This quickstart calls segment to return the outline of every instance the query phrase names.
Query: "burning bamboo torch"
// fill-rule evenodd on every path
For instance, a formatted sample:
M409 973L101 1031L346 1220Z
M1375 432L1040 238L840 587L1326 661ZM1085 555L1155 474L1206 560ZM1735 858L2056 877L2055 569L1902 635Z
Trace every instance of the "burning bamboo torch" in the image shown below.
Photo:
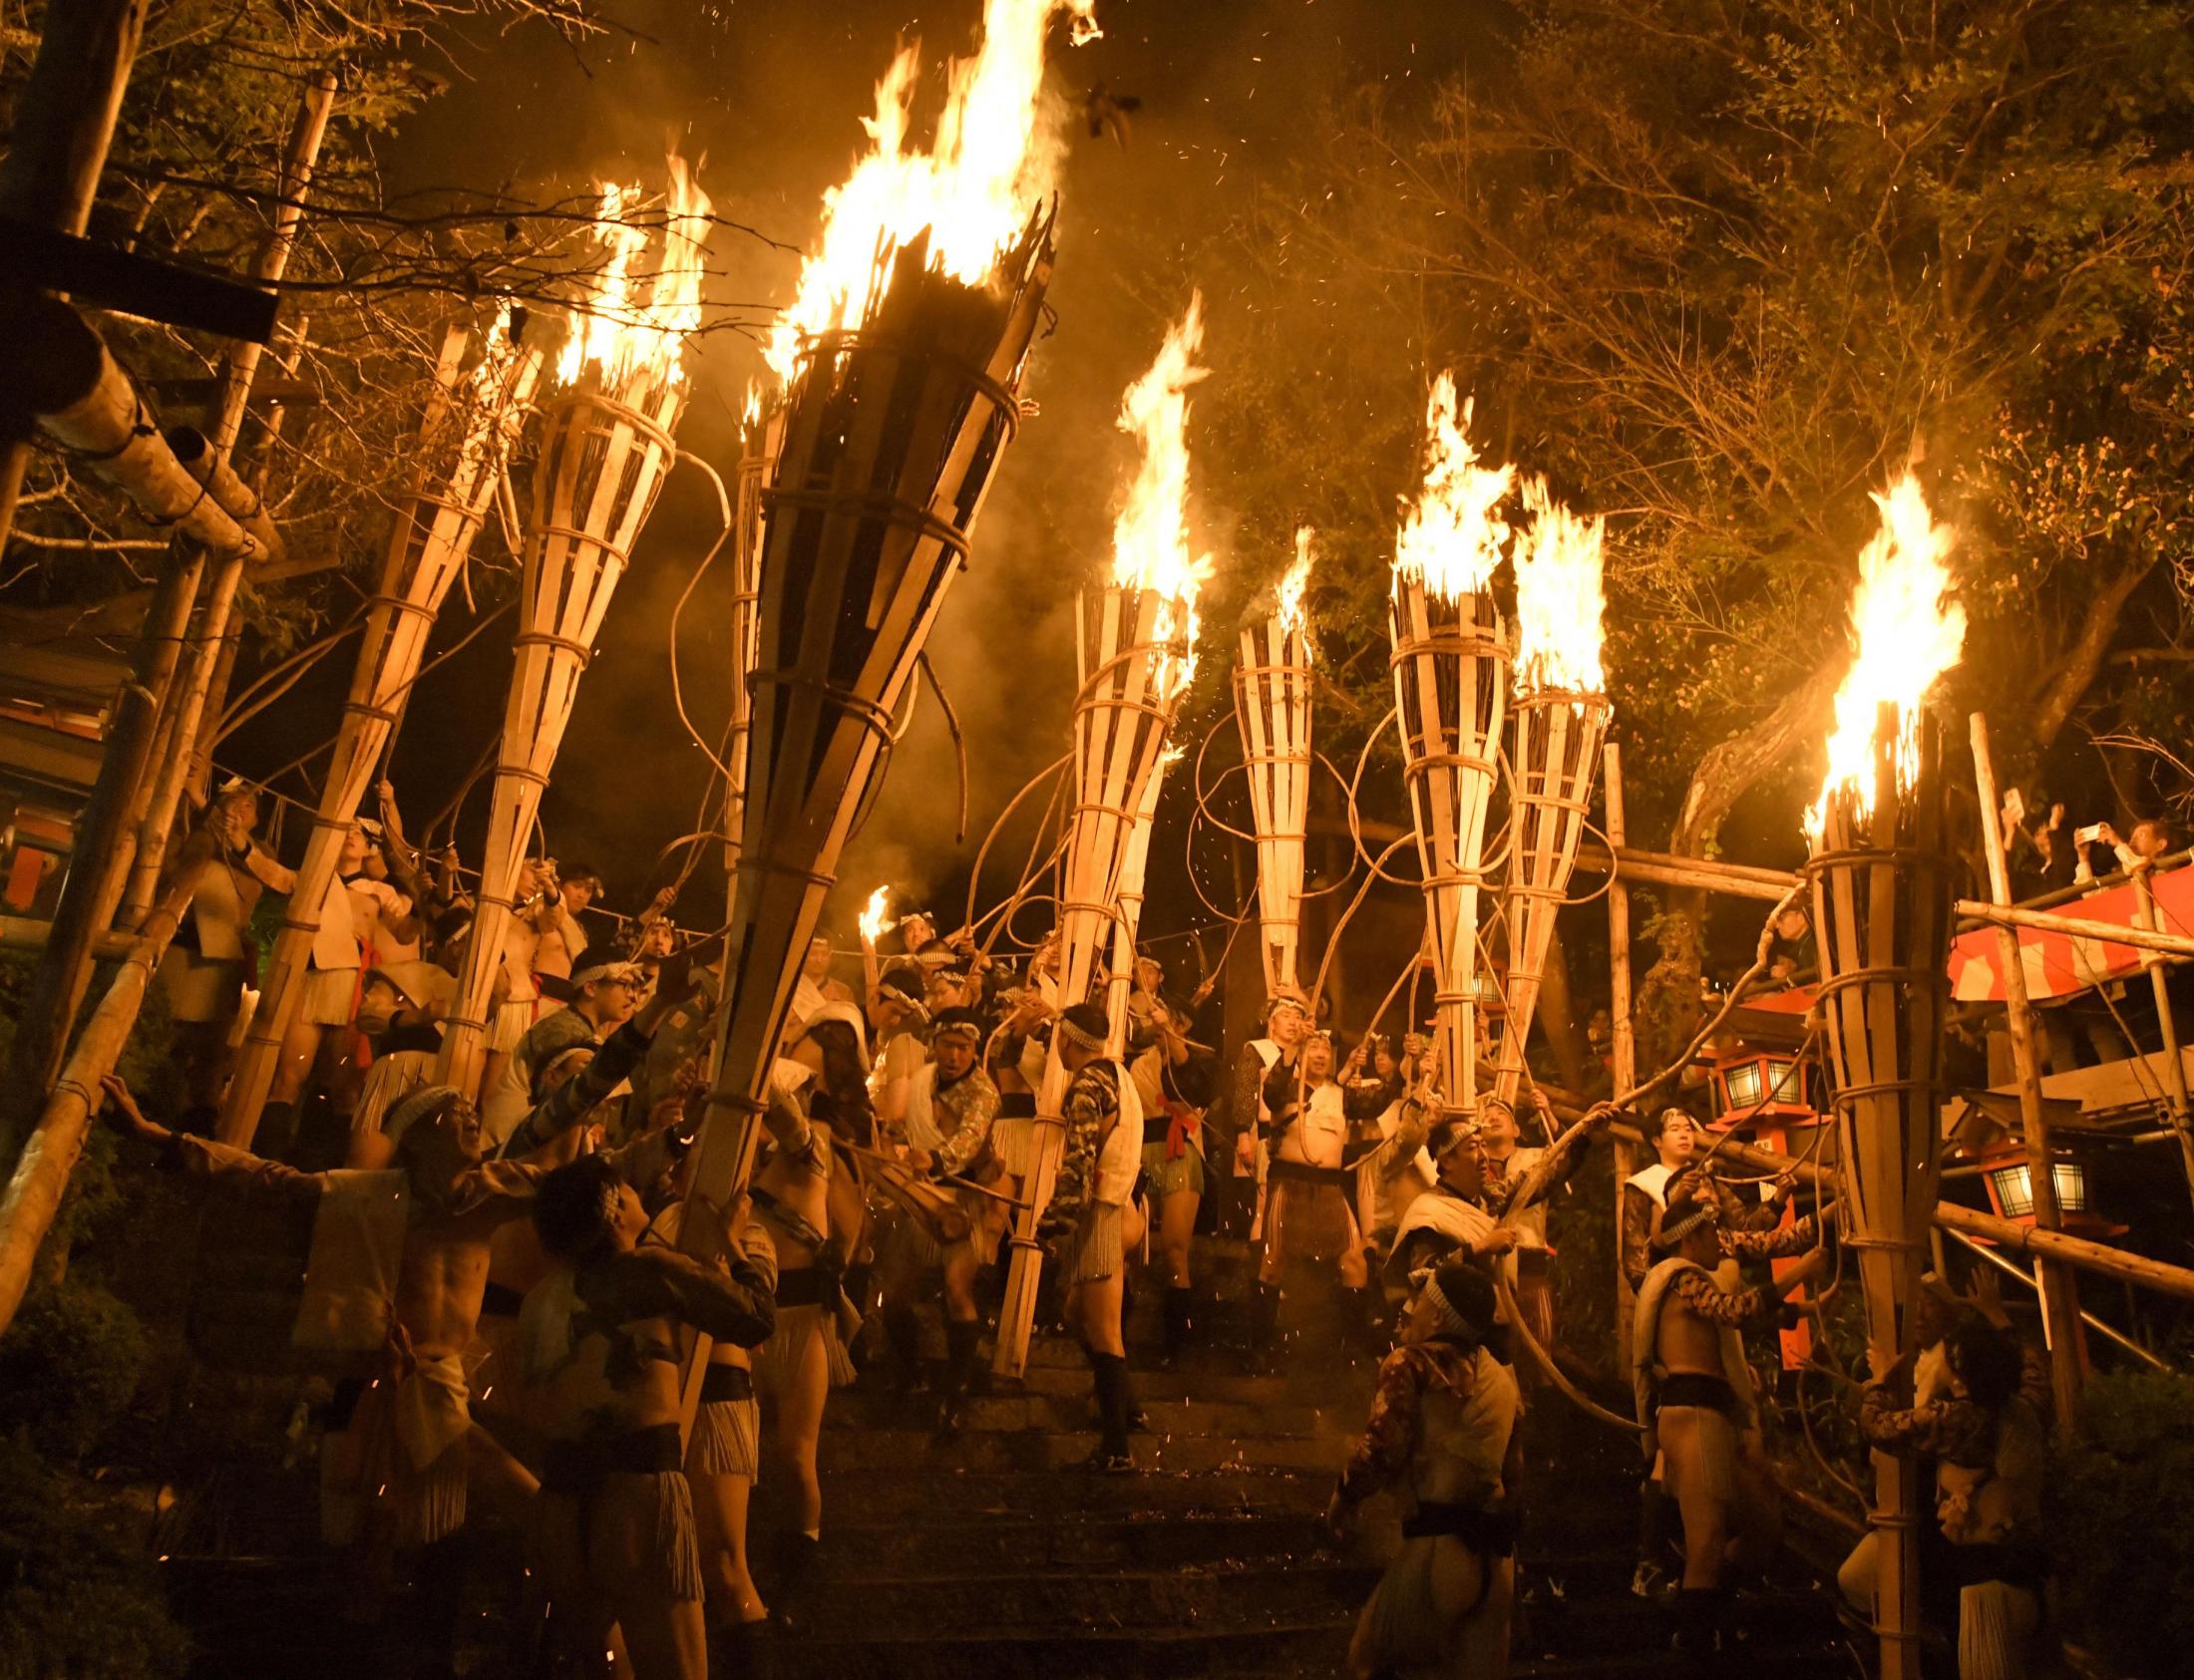
M732 540L734 575L731 622L734 672L725 764L729 772L723 824L727 893L734 888L743 821L752 700L749 681L755 668L763 523L763 493L781 433L782 409L774 404L765 405L759 385L750 386L741 424L742 453L736 470Z
M1812 891L1823 977L1817 1006L1823 1016L1851 1246L1856 1249L1867 1317L1870 1364L1879 1378L1914 1347L1913 1319L1940 1180L1940 1113L1952 897L1938 728L1921 704L1929 689L1961 656L1966 620L1944 561L1952 533L1934 523L1918 484L1908 477L1876 499L1883 527L1862 553L1851 617L1858 649L1837 698L1821 799L1807 814ZM1884 1680L1917 1680L1920 1669L1915 1464L1911 1456L1877 1452L1873 1525L1877 1541L1876 1615Z
M490 326L471 372L460 372L467 334L452 333L439 370L438 393L420 427L418 485L399 512L366 622L326 781L313 817L313 826L225 1101L219 1129L223 1141L249 1146L279 1062L281 1044L299 1009L304 973L343 841L407 699L443 600L462 569L497 492L508 452L520 432L541 364L540 350L512 342L506 311Z
M1458 405L1452 376L1440 375L1427 408L1427 464L1421 492L1400 525L1393 568L1390 629L1397 708L1436 970L1435 1002L1441 1064L1447 1071L1441 1111L1458 1117L1476 1112L1477 933L1483 840L1509 683L1509 656L1502 620L1489 586L1509 531L1495 508L1514 483L1513 467L1484 468L1467 435L1472 404Z
M1235 680L1236 717L1242 736L1259 858L1257 879L1263 968L1268 997L1296 989L1307 813L1312 758L1311 741L1313 654L1303 599L1312 562L1310 527L1295 531L1295 559L1277 588L1274 612L1244 629Z
M1046 32L1057 14L1071 14L1081 36L1094 0L989 0L979 55L956 64L931 153L907 150L916 57L904 49L879 88L871 152L826 199L826 228L766 356L787 385L767 484L740 848L716 1038L710 1112L693 1177L698 1191L722 1200L744 1179L770 1072L803 964L848 836L880 770L891 727L1001 457L1021 420L1018 393L1051 273L1050 150L1036 145Z
M890 887L879 885L870 896L857 920L857 925L863 953L865 980L865 996L874 997L881 975L881 962L878 951L878 942L891 924L887 920Z
M605 251L586 313L574 318L555 374L559 392L545 405L523 560L516 666L507 703L476 916L446 1033L440 1079L469 1092L477 1085L488 1052L494 981L504 964L506 936L531 835L599 626L676 453L674 434L685 404L684 337L699 326L702 261L710 205L683 160L672 157L660 266L645 292L634 269L648 242L647 229L632 220L636 190L604 188L601 230Z
M1185 755L1183 747L1169 745L1145 788L1122 862L1116 899L1118 912L1114 922L1114 950L1107 1001L1109 1024L1108 1055L1118 1059L1124 1054L1127 1038L1129 1003L1133 986L1140 912L1144 899L1149 854L1163 775Z
M1194 675L1197 598L1209 560L1191 556L1186 517L1188 390L1205 372L1193 364L1202 333L1200 296L1193 296L1186 315L1170 332L1154 365L1126 394L1117 424L1141 440L1141 460L1116 525L1113 574L1101 589L1083 591L1077 600L1078 691L1072 722L1073 805L1064 859L1056 974L1061 1009L1087 1000L1105 951L1114 949L1123 873L1136 828L1154 802L1165 746L1179 702ZM993 1363L1000 1374L1018 1375L1025 1359L1041 1262L1035 1227L1051 1196L1064 1148L1063 1103L1069 1080L1055 1035L1037 1096L1033 1163L1016 1215L1011 1262Z
M1590 803L1595 772L1610 713L1602 661L1604 519L1579 517L1552 500L1543 481L1528 478L1522 492L1534 524L1514 548L1518 609L1518 639L1515 657L1515 798L1508 867L1508 952L1507 1011L1496 1078L1496 1096L1513 1105L1559 907L1566 894Z

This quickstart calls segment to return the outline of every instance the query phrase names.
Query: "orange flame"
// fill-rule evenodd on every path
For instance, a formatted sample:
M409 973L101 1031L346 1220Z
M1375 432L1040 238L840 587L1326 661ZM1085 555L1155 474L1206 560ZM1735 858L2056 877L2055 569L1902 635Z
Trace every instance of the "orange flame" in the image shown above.
M1840 791L1850 792L1861 815L1872 813L1875 794L1874 744L1879 704L1894 703L1900 725L1895 764L1901 784L1918 775L1920 705L1938 678L1961 660L1968 617L1962 604L1950 597L1955 585L1945 562L1954 532L1934 521L1919 483L1908 474L1884 494L1873 494L1883 525L1859 556L1859 579L1850 614L1857 655L1834 701L1836 726L1828 744L1828 768L1817 803L1806 812L1805 828L1816 842L1823 834L1829 802Z
M873 944L890 925L887 920L887 906L890 888L881 884L871 895L858 919L858 926L861 937L865 943Z
M1307 652L1307 621L1304 597L1313 561L1312 547L1313 533L1312 526L1298 526L1294 536L1295 559L1279 583L1276 596L1277 616L1284 634L1303 633Z
M1055 14L1067 13L1076 45L1097 37L1093 0L986 0L982 40L975 58L950 61L948 95L929 151L910 150L912 107L918 70L918 43L904 45L878 86L875 117L863 120L872 148L843 183L825 192L823 233L803 265L797 296L771 334L764 358L781 381L791 381L803 339L863 321L877 268L898 247L929 229L929 263L954 279L973 285L987 280L1002 250L1020 234L1031 208L1050 193L1061 149L1056 133L1040 120L1045 38Z
M1189 456L1185 438L1189 388L1207 376L1208 370L1193 365L1203 332L1201 294L1194 291L1185 315L1169 332L1152 367L1125 394L1116 425L1140 440L1140 458L1125 504L1115 522L1114 584L1122 590L1154 591L1161 602L1154 639L1161 648L1180 642L1188 647L1187 657L1159 656L1159 690L1168 697L1176 695L1193 679L1198 593L1210 570L1210 556L1191 556L1186 514Z
M1523 480L1523 501L1535 518L1527 536L1516 544L1513 554L1517 579L1519 636L1514 665L1518 693L1554 690L1580 694L1604 694L1603 631L1604 517L1580 517L1552 499L1544 480L1533 477Z
M661 388L683 382L683 340L701 325L700 285L711 204L685 161L673 154L668 160L669 185L664 204L664 232L661 262L644 289L635 266L649 241L648 228L631 220L639 209L639 187L601 183L597 235L606 252L600 269L590 276L581 313L575 314L557 364L558 382L572 388L592 373L602 391L621 392L637 386Z
M1427 408L1426 468L1418 501L1406 508L1399 531L1394 562L1395 575L1418 578L1432 595L1448 602L1484 589L1498 567L1510 529L1494 508L1514 485L1514 467L1484 468L1467 435L1475 399L1463 401L1458 415L1456 388L1451 374L1443 372L1435 382Z

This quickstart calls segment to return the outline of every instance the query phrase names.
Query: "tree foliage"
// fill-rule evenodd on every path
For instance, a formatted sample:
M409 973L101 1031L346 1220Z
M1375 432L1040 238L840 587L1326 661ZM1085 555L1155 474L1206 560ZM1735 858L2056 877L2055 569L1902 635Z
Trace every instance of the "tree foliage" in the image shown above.
M2117 667L2123 649L2184 646L2193 346L2186 331L2194 8L2180 0L1988 0L1924 7L1800 0L1529 0L1500 50L1414 107L1369 92L1329 112L1309 161L1264 195L1216 258L1251 268L1214 335L1243 345L1255 372L1214 384L1209 400L1253 529L1280 528L1293 509L1331 518L1333 631L1374 649L1393 519L1430 372L1450 364L1478 395L1477 436L1610 521L1610 669L1634 792L1632 821L1665 824L1680 847L1704 850L1734 797L1763 776L1795 811L1846 650L1838 631L1875 512L1868 497L1911 464L1961 537L1954 561L1975 626L1950 701L1992 707L2015 775L2074 724L2123 729L2175 706L2185 662ZM1345 664L1367 691L1383 682L1382 661ZM1701 761L1716 744L1750 737L1764 749Z

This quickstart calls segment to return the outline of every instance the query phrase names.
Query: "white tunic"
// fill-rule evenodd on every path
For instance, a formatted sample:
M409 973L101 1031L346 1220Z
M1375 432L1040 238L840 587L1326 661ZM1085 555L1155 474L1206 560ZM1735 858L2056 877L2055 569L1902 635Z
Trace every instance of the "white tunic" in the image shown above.
M1342 1087L1330 1081L1305 1094L1300 1113L1280 1138L1276 1158L1321 1168L1337 1168L1343 1165L1348 1132Z
M1126 1067L1115 1060L1112 1064L1118 1088L1118 1117L1099 1154L1092 1175L1092 1195L1096 1201L1114 1205L1126 1204L1142 1166L1144 1117L1143 1106L1135 1084Z

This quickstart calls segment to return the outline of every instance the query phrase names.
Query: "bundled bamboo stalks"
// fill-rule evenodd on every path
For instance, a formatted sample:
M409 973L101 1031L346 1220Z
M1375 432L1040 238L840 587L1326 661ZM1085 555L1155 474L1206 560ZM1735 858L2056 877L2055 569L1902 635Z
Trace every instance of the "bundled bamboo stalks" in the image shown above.
M1515 664L1514 794L1507 882L1508 968L1505 1021L1494 1088L1497 1098L1513 1105L1524 1071L1526 1047L1559 909L1566 895L1590 806L1595 771L1610 714L1601 662L1603 520L1580 518L1551 500L1541 482L1527 480L1524 499L1536 517L1528 538L1517 545L1518 643Z
M1117 911L1113 924L1113 954L1107 991L1109 1029L1108 1054L1116 1058L1125 1054L1130 996L1133 988L1137 938L1158 802L1165 771L1181 757L1181 748L1169 747L1145 787L1122 861L1116 897Z
M1938 1199L1952 890L1938 729L1920 703L1938 674L1958 659L1965 627L1963 610L1942 604L1951 582L1942 562L1949 534L1933 524L1918 488L1909 479L1883 498L1884 530L1862 555L1853 615L1860 646L1839 696L1821 800L1806 816L1813 842L1808 869L1823 976L1817 1005L1825 1021L1826 1065L1834 1095L1848 1244L1856 1251L1866 1310L1870 1364L1878 1377L1915 1348L1914 1319ZM1916 1680L1921 1671L1916 1466L1911 1455L1877 1452L1873 1525L1878 1542L1875 1615L1884 1680Z
M725 764L729 774L723 825L728 893L734 889L744 815L749 735L752 721L751 679L755 669L764 519L763 496L781 432L782 410L774 405L765 406L758 388L751 392L741 429L742 452L736 475L732 548L734 571L731 624L734 666L734 679Z
M344 706L338 736L305 850L224 1105L219 1131L224 1140L248 1147L274 1077L282 1043L300 1004L303 977L345 837L391 738L445 598L464 566L493 502L540 370L540 351L511 341L506 314L491 324L471 371L460 371L469 332L453 329L438 367L437 396L422 421L416 482L396 519Z
M558 393L544 405L523 562L515 673L508 696L474 925L446 1034L439 1078L468 1092L477 1086L489 1051L495 982L504 965L508 932L535 823L598 630L676 452L674 433L689 393L683 367L683 335L698 324L698 291L709 204L680 159L672 158L662 261L646 303L637 302L633 265L647 242L646 229L630 222L627 195L609 188L603 210L609 249L588 314L575 320L557 369Z
M1152 801L1178 702L1193 678L1197 594L1208 563L1191 555L1186 522L1188 389L1204 375L1193 363L1202 335L1201 296L1193 296L1187 312L1170 332L1153 366L1126 394L1118 424L1141 439L1141 461L1115 528L1115 562L1110 582L1077 598L1078 691L1072 719L1073 802L1064 853L1056 976L1062 1009L1088 999L1105 953L1115 948L1122 882L1136 830ZM1053 1193L1065 1143L1063 1105L1069 1079L1055 1034L1036 1099L1035 1151L1014 1222L1012 1255L992 1363L1000 1374L1017 1375L1025 1362L1042 1263L1035 1228Z
M849 833L881 770L892 722L950 583L968 555L968 536L1003 451L1019 426L1018 389L1052 269L1052 217L1032 216L985 285L968 285L930 266L926 234L893 251L861 327L823 333L810 343L784 401L782 443L767 487L740 849L716 1039L715 1079L694 1181L701 1192L720 1199L744 1179L763 1096L806 955Z
M1458 414L1454 381L1442 373L1428 407L1428 462L1422 493L1400 529L1393 571L1390 626L1396 702L1434 956L1443 1113L1463 1118L1476 1113L1479 987L1477 953L1484 836L1509 685L1510 656L1501 615L1489 589L1508 530L1494 509L1514 482L1512 468L1484 469L1466 435L1471 409L1466 401Z
M1311 563L1311 530L1306 526L1296 531L1296 559L1278 588L1274 611L1261 622L1244 627L1235 679L1236 714L1242 737L1258 852L1257 884L1261 938L1260 951L1268 996L1297 989L1305 836L1311 771L1312 649L1302 597Z

